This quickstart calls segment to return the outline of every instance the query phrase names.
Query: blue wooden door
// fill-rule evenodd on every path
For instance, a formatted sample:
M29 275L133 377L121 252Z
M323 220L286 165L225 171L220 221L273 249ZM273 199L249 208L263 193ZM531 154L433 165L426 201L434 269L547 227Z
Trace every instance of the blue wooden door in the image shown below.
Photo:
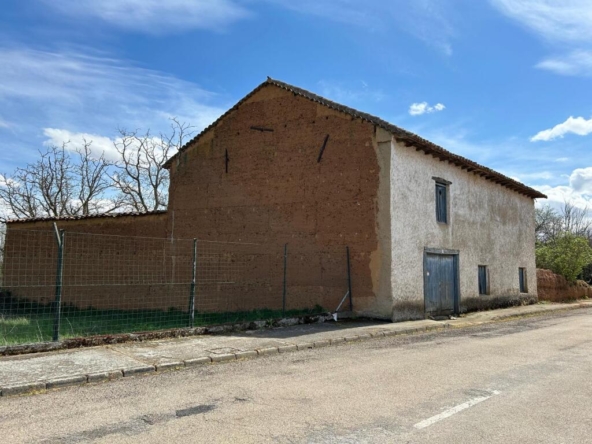
M456 277L454 255L427 254L426 261L426 271L425 308L426 314L432 316L450 315L454 313L455 309Z

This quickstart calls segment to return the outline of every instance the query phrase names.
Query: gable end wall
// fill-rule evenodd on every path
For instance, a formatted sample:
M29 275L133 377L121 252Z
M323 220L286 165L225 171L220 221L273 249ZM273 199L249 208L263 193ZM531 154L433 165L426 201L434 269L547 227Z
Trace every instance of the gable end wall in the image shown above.
M389 232L388 221L378 224L378 214L390 204L387 198L381 205L378 195L380 175L385 177L382 183L388 183L388 165L381 169L377 157L376 129L373 124L358 120L270 84L257 92L180 154L171 167L168 232L177 237L216 241L253 242L261 245L268 256L269 264L244 279L257 281L256 285L240 289L240 297L257 301L280 301L284 243L288 243L288 308L301 303L318 304L333 311L347 290L345 247L350 246L354 308L359 313L388 318L391 312L390 281L384 278L384 250L379 248L379 229ZM317 159L326 136L329 136L321 161ZM258 131L250 127L264 128L270 131ZM229 159L226 173L226 153Z

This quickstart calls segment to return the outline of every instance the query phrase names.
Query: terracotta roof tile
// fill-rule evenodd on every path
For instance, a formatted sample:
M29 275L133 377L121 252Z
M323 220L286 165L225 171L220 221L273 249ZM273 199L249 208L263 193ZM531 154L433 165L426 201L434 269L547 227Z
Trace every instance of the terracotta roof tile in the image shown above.
M77 216L51 217L38 217L34 218L12 219L6 220L6 223L17 223L49 221L69 221L102 218L114 218L130 216L135 217L165 214L167 210L155 210L157 211L145 212L126 212L103 214L95 214L83 216L81 215Z

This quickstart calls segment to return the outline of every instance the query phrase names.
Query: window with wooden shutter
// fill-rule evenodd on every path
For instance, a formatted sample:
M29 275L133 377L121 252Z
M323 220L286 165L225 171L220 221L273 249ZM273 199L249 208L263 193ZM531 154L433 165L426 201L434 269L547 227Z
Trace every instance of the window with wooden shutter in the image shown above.
M478 280L479 294L482 295L488 295L489 293L489 279L487 266L483 266L482 265L478 266Z
M527 293L528 291L527 286L526 269L524 268L519 268L519 285L520 293Z
M436 210L437 222L446 224L448 222L447 199L447 193L448 189L447 185L440 183L436 183L436 189L435 187L436 195Z

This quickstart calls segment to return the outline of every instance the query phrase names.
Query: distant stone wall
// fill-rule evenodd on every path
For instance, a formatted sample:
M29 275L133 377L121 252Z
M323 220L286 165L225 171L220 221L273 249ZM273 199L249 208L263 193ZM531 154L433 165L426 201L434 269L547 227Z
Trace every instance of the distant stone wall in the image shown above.
M585 281L578 281L571 285L565 278L552 272L553 271L542 269L537 269L538 297L540 301L562 302L585 298L592 298L592 288Z

